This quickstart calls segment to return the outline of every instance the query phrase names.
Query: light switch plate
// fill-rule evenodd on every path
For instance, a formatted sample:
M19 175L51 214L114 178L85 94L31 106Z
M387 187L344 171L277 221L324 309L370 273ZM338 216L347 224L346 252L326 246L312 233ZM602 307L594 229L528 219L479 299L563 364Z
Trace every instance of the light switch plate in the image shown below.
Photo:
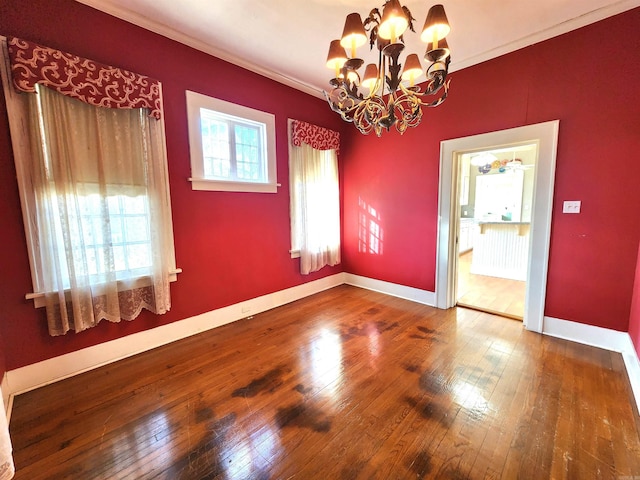
M563 213L577 214L580 213L581 203L581 201L564 201L563 206Z

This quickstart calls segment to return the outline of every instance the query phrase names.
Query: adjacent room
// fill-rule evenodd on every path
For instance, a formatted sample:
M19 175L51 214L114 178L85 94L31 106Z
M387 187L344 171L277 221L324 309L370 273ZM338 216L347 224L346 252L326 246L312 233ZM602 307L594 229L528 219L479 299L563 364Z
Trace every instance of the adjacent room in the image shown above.
M0 4L0 140L0 266L0 387L5 415L0 415L0 479L193 479L640 478L640 197L634 193L640 183L640 0L460 2L326 0L315 2L244 0L156 2L145 0L3 0Z

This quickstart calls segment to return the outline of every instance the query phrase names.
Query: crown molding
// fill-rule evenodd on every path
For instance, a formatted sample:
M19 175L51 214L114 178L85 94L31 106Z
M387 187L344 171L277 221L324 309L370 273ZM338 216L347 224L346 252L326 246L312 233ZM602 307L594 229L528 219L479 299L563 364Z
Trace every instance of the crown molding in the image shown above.
M107 0L75 0L81 3L98 10L213 56L320 99L325 99L321 89L299 80L260 66L225 50L217 48L196 38L178 31L171 27L121 7L115 6ZM453 60L450 68L450 72L458 71L552 38L640 6L640 0L621 0L558 24L536 33L461 60Z
M105 0L75 0L78 2L110 15L188 46L245 69L253 72L280 83L318 98L325 99L322 90L296 79L257 65L231 53L225 50L217 48L196 38L178 31L171 27L138 14L127 9L116 6Z
M558 24L530 35L525 36L514 41L461 60L452 60L450 72L464 69L532 45L569 32L640 6L640 0L622 0L600 8Z

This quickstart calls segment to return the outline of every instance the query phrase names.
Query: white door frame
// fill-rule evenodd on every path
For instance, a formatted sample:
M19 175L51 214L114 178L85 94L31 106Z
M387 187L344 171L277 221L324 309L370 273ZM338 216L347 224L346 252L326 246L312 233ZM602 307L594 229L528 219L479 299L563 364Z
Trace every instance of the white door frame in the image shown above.
M559 120L547 122L450 140L441 141L439 195L439 216L436 271L436 307L446 309L456 305L455 290L457 260L452 254L457 251L456 240L460 212L456 210L458 191L459 164L457 154L465 151L482 149L487 150L504 145L530 143L538 143L538 156L535 171L534 197L530 233L530 249L523 324L528 330L542 332L543 328L553 197Z

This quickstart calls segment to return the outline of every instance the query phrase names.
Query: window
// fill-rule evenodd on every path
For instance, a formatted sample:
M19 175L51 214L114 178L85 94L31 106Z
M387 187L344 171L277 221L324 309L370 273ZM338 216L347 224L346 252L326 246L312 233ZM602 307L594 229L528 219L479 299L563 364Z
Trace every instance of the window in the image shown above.
M150 275L153 267L153 248L151 236L148 192L132 189L126 194L106 191L104 196L99 193L95 184L81 184L78 189L80 194L76 197L78 206L78 230L70 230L72 237L70 243L84 249L86 260L86 274L97 282L102 277L113 271L118 281L132 280ZM61 271L63 284L65 289L71 288L71 283L63 239L58 239L56 246L59 258L65 264ZM56 195L52 195L50 204L55 212L60 211L61 207ZM54 215L55 231L62 235L63 230L59 216ZM107 261L104 254L111 255L111 261Z
M192 177L191 181L193 190L211 190L273 193L277 192L275 138L275 123L273 115L189 91L186 91Z
M301 273L306 274L318 270L326 265L335 265L340 263L340 219L339 196L339 178L337 158L337 151L339 144L339 137L337 133L317 126L295 120L289 120L291 136L289 161L292 257L300 257Z
M45 306L50 335L62 335L71 330L78 332L94 326L104 319L114 322L135 319L143 308L161 315L170 309L169 283L179 271L175 264L160 84L155 80L19 39L0 40L0 67L9 118L34 290L27 298L33 298L37 306ZM115 98L112 92L127 91L127 98ZM91 86L91 97L83 96L87 85ZM77 69L78 62L89 68Z

